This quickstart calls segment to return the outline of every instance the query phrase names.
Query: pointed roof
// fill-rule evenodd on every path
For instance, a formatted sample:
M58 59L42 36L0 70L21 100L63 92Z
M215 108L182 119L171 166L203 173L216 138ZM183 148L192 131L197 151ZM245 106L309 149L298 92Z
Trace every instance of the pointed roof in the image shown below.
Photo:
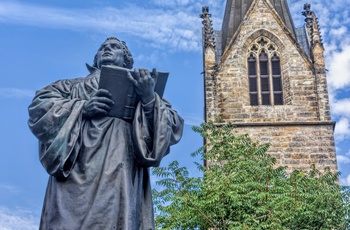
M225 50L226 46L230 41L236 31L243 20L247 12L254 1L255 0L227 0L224 18L222 26L222 49ZM294 26L290 11L286 0L269 0L271 4L277 12L282 20L295 37L295 33Z

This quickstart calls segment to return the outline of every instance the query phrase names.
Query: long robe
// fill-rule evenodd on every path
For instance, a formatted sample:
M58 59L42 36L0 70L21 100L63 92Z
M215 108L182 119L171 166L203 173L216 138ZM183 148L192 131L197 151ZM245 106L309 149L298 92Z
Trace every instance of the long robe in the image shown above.
M152 116L148 116L140 102L137 106L134 119L132 123L113 117L105 117L86 119L82 118L82 110L85 102L97 91L100 74L99 70L95 70L88 77L57 81L38 91L29 108L29 128L39 140L40 146L39 153L41 163L50 175L44 201L40 226L41 230L110 229L136 230L141 229L154 229L153 207L151 193L149 167L158 166L162 158L169 153L169 147L180 140L183 128L183 120L171 107L169 103L161 99L155 93L155 101L152 110Z

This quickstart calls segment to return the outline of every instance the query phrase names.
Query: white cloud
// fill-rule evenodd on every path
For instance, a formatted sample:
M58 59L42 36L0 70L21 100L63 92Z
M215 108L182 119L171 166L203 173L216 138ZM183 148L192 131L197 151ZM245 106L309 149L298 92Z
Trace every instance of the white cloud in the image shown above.
M195 126L197 126L204 122L204 119L201 117L197 117L199 116L195 114L183 113L182 112L180 113L184 120L186 125Z
M338 36L336 37L341 36L342 36L347 33L347 28L344 26L342 26L338 28L334 28L330 30L330 34L333 36Z
M347 175L347 177L342 179L340 179L340 185L346 186L350 186L350 175Z
M350 149L345 155L350 157ZM350 147L349 146L349 148L350 148Z
M315 12L317 17L319 18L319 23L321 31L326 43L330 43L334 42L340 45L339 47L343 46L345 44L344 41L349 39L345 36L339 36L341 35L345 35L347 31L348 31L346 27L350 17L349 10L345 10L344 6L348 5L350 4L350 0L334 1L327 1L311 0L306 1L311 4L311 10ZM303 11L303 7L305 2L301 0L289 0L289 6L291 10L296 27L301 27L304 23L304 16L301 15L301 11Z
M193 1L187 0L155 0L153 1L156 5L172 7L175 6L183 6L187 5L191 2Z
M0 88L0 99L3 98L25 98L27 97L32 98L34 95L35 94L34 91L25 89L13 88Z
M350 123L348 119L346 118L342 118L336 123L335 130L335 139L339 141L341 141L345 139L350 137Z
M340 116L350 118L350 98L344 98L346 99L337 100L339 101L334 101L332 104L332 113L336 116Z
M4 184L0 184L0 190L3 191L10 193L19 193L20 190L18 190L20 189L12 185Z
M337 155L337 162L341 164L346 164L350 163L350 158L342 155Z
M350 84L350 44L339 51L335 51L330 58L328 79L330 86L331 87L335 89L342 89L349 86Z
M29 211L25 211L20 209L13 210L3 207L0 206L0 229L5 230L35 230L39 228L38 226L38 222L39 218Z
M141 54L135 57L134 59L139 61L140 62L146 62L154 65L158 63L160 59L158 52L152 52L151 54L147 55Z
M76 9L53 8L22 3L0 2L0 22L12 24L20 24L32 26L75 30L102 33L107 35L114 34L123 34L144 39L148 43L160 49L172 50L201 51L201 19L198 17L201 10L200 4L205 1L200 2L196 2L192 0L178 0L176 1L163 1L162 5L176 4L183 7L171 7L166 9L159 7L155 7L143 8L134 4L130 4L121 8L112 8L114 7L102 8ZM222 7L216 3L216 8ZM192 7L186 7L189 3Z

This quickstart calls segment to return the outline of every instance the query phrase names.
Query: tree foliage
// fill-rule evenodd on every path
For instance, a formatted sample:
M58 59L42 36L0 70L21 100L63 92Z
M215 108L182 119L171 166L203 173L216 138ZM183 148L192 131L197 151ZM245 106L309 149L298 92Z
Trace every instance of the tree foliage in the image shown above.
M193 127L194 131L199 133L207 140L205 145L191 155L200 155L207 164L206 168L199 163L195 163L204 174L203 178L190 177L188 171L185 167L181 167L177 161L172 162L168 167L161 167L153 169L153 174L160 178L156 183L160 187L160 191L153 190L156 219L156 225L158 229L272 229L347 229L349 225L349 191L347 187L341 186L337 184L338 174L331 173L328 168L322 173L312 166L308 172L294 170L289 176L285 171L286 167L275 167L276 159L266 153L270 145L255 142L247 135L236 136L232 125L228 124L218 127L211 123L204 123L198 127Z

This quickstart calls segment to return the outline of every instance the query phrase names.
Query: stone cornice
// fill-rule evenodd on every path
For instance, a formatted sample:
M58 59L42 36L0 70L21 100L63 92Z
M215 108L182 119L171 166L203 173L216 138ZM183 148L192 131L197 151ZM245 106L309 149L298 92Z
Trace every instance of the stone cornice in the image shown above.
M252 122L248 123L238 122L232 122L233 125L237 127L255 127L262 126L266 127L273 126L310 126L329 125L335 127L336 122L332 121L324 121L304 122L299 122L295 121L297 122ZM222 126L227 123L214 123L214 125L218 126Z

